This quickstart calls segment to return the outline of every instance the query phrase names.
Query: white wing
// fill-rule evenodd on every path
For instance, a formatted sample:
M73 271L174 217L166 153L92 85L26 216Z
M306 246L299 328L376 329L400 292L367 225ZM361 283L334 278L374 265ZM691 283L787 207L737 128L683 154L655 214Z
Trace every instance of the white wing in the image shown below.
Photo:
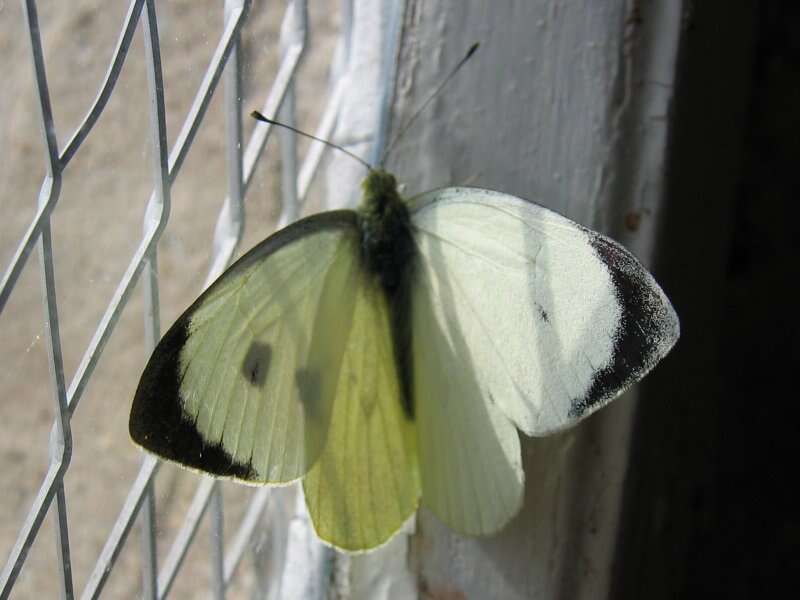
M428 268L420 269L412 289L412 314L413 379L422 498L422 503L454 530L467 535L485 535L499 530L519 509L522 503L524 478L521 465L519 439L514 425L483 390L470 343L461 334L457 313L450 310L452 299L442 299L450 291L437 287L445 276L426 260Z
M419 421L419 445L423 501L452 528L469 533L487 533L465 529L499 529L514 513L522 492L518 439L511 422L528 435L540 436L566 428L603 406L645 375L670 349L679 336L678 319L665 295L642 265L620 245L536 204L496 192L465 188L448 188L423 194L410 202L415 239L419 254L412 296L415 398Z
M448 188L424 194L412 201L412 220L420 255L422 282L438 314L453 315L446 321L437 317L446 333L463 337L475 368L475 377L485 399L491 397L525 434L544 435L571 425L603 406L645 375L672 347L680 334L677 316L662 290L635 257L617 243L536 204L497 192L466 188Z

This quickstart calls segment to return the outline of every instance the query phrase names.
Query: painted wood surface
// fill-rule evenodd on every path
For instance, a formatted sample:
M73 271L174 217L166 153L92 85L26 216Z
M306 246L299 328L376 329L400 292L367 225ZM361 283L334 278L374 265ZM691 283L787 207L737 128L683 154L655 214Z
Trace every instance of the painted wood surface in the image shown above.
M664 171L678 51L684 21L683 2L641 3L621 0L546 1L501 3L408 1L404 7L390 130L397 130L474 41L481 42L480 51L407 132L387 162L409 195L436 187L459 184L487 187L530 199L622 241L647 264L654 255L665 186ZM647 400L634 390L569 432L542 439L522 439L527 491L523 510L500 535L486 540L457 537L423 509L414 524L387 547L365 556L336 558L340 596L355 598L607 598L617 552L622 491L630 459L628 449L636 405ZM355 21L346 76L351 79L341 110L336 140L368 157L379 112L387 36L391 36L392 2L354 1ZM327 176L330 208L356 204L363 169L345 157L332 157Z

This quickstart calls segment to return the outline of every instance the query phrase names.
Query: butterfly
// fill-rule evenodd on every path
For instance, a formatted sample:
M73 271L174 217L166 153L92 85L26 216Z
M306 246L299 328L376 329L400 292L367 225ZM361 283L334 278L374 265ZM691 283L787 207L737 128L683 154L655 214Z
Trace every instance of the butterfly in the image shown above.
M422 504L454 531L467 535L487 535L500 531L521 508L524 484L519 435L542 436L568 428L608 403L645 375L667 354L679 337L679 320L666 295L639 261L621 245L535 203L495 191L462 187L443 188L403 200L394 177L382 169L371 169L363 184L363 201L357 210L336 210L306 217L273 234L239 259L184 312L161 339L144 370L132 406L129 427L134 442L160 457L197 471L250 484L282 485L301 479L309 514L320 539L347 552L367 550L387 542Z

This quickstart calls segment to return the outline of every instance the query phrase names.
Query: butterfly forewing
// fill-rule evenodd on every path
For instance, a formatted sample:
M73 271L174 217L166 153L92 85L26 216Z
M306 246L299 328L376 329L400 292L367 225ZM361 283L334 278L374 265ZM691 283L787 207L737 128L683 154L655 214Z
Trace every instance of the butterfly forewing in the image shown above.
M678 337L678 319L664 294L640 263L620 245L533 203L496 192L466 188L449 188L425 194L410 201L419 264L412 288L415 403L419 416L419 456L423 488L423 503L452 528L469 534L496 531L514 515L521 501L522 476L516 427L529 435L540 436L566 428L603 406L645 375L669 350Z
M678 337L678 322L671 305L652 277L628 251L614 242L536 204L497 192L467 188L448 188L423 195L412 201L415 240L428 269L443 274L425 285L432 302L447 319L439 318L447 336L462 336L474 362L477 383L485 395L489 394L525 434L539 436L563 429L598 409L645 375L670 349Z
M276 234L252 250L223 275L186 311L159 343L142 376L131 413L130 430L134 441L164 458L210 473L253 482L285 483L303 476L317 459L325 444L334 394L353 307L348 291L358 266L358 236L354 214L345 211L311 217ZM331 319L331 306L337 307L336 318Z

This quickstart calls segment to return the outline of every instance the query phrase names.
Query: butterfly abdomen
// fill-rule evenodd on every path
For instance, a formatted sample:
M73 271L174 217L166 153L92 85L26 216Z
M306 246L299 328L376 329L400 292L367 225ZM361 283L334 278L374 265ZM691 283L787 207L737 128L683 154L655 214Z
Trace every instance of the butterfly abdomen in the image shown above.
M411 310L409 290L415 262L415 245L412 237L409 211L398 191L396 180L390 173L378 169L370 172L362 185L365 194L358 211L361 240L362 267L376 280L386 295L392 318L392 336L398 372L402 389L405 412L409 418L413 418L414 410L411 389L412 378L410 357L411 347Z

